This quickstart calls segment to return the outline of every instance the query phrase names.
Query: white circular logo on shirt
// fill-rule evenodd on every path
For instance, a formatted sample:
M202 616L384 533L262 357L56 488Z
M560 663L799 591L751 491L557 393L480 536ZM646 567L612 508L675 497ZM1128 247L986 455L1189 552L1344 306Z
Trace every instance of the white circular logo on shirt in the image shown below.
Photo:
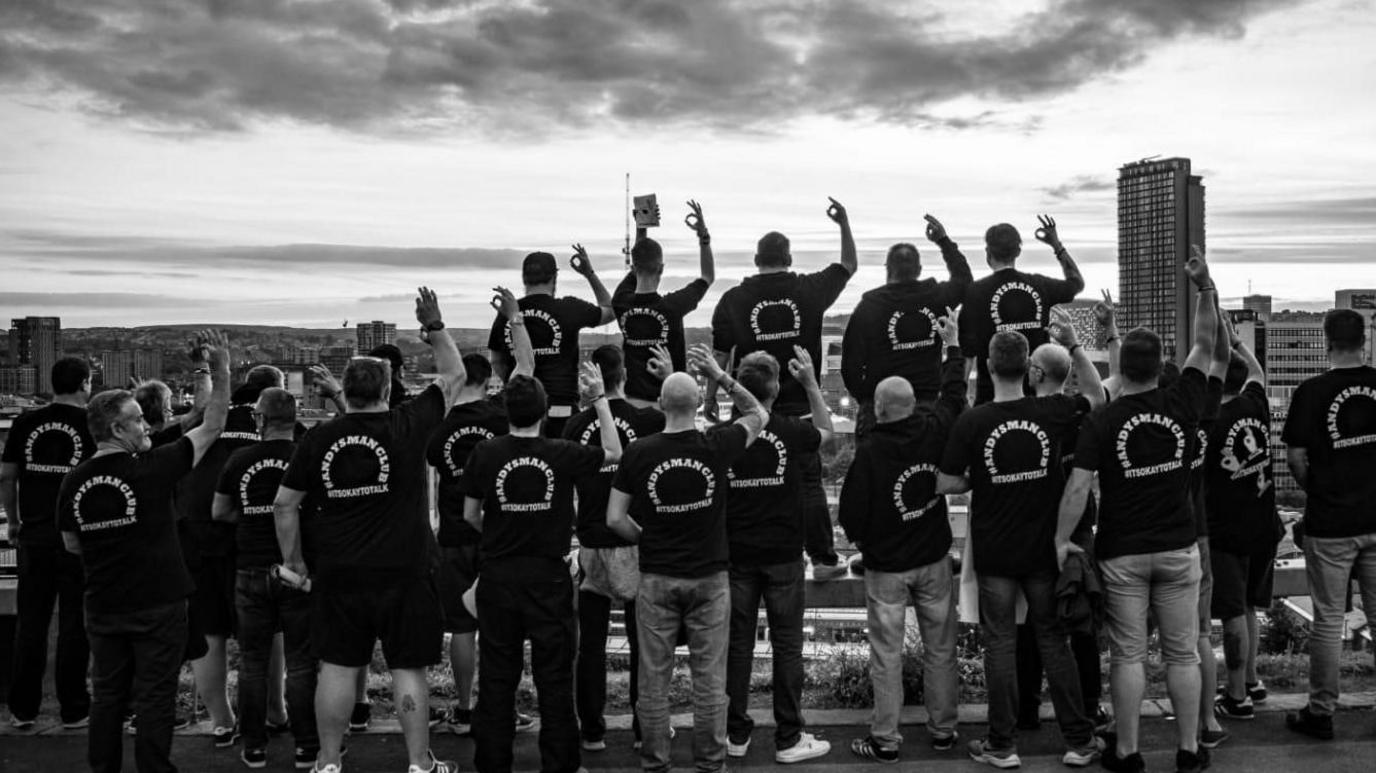
M1037 422L1026 420L1009 420L998 425L985 440L983 451L984 464L989 473L991 482L995 484L1015 483L1045 478L1048 474L1051 452L1051 441L1044 429ZM996 459L1000 441L1006 439L1014 444L1021 435L1031 435L1039 447L1036 468L1014 472L1000 472ZM1002 456L1006 459L1011 455L1005 452Z
M637 434L630 424L620 416L613 416L613 424L617 429L622 441L623 448L631 442L637 440ZM579 437L579 442L583 445L591 445L594 436L600 437L600 419L595 418L583 431ZM600 472L615 472L619 466L616 462L602 465Z
M1327 428L1334 450L1343 449L1376 443L1376 433L1370 432L1344 436L1344 429L1340 428L1339 417L1346 402L1354 398L1366 401L1376 402L1376 389L1364 386L1350 386L1341 391L1332 401L1327 412ZM1369 406L1368 410L1376 409L1376 406Z
M1039 294L1032 285L1020 281L1013 281L1000 286L991 297L990 308L991 317L995 325L996 332L1004 332L1031 329L1038 329L1042 327L1043 303ZM1027 317L1026 312L1030 309L1032 313L1031 319L1016 319L1004 323L1003 303L1006 300L1017 305L1009 310L1009 315L1016 317Z
M533 320L542 323L534 326L526 325L534 356L551 356L560 354L562 343L562 328L553 316L540 309L527 309L522 311L522 316L527 323ZM514 346L509 321L504 327L504 339L507 349L511 350Z
M1248 475L1257 475L1257 495L1261 496L1271 485L1268 475L1271 464L1266 426L1257 418L1245 417L1234 422L1229 429L1226 440L1221 449L1220 468L1230 473L1230 480L1237 480Z
M1191 470L1199 469L1204 466L1206 458L1208 446L1208 433L1202 428L1196 428L1197 435L1198 447L1196 456L1191 462Z
M84 449L84 442L77 429L64 422L46 422L38 426L27 438L24 449L25 459L24 468L26 472L65 474L80 464ZM72 449L67 463L63 464L39 463L35 461L35 450L40 438L45 436L50 440L55 436L60 436L70 440Z
M929 512L944 499L939 495L934 495L917 505L909 506L907 494L910 480L916 485L915 477L922 475L921 482L925 484L921 489L935 491L935 478L937 474L937 466L930 464L916 464L909 467L902 472L894 483L892 494L894 506L899 511L901 519L905 522L917 519Z
M509 512L532 512L547 511L551 509L554 495L555 479L553 471L542 459L532 456L522 456L510 460L503 465L496 475L494 487L500 509ZM534 501L515 501L512 495L518 492L528 495L532 492L540 492L542 499Z
M1169 417L1156 413L1139 413L1129 418L1119 430L1116 440L1116 451L1125 478L1139 478L1177 470L1183 468L1186 445L1186 436L1179 424ZM1138 466L1141 461L1130 458L1129 449L1130 438L1137 430L1153 426L1162 427L1173 435L1175 445L1172 458L1166 461L1147 464Z
M321 476L328 498L349 498L389 493L390 461L386 450L374 439L365 435L349 435L337 439L325 454L321 463ZM345 488L336 488L336 484L332 476L333 465L347 449L361 447L371 453L377 460L376 478L373 483Z
M925 334L915 331L911 322L900 329L900 323L907 313L903 311L894 311L887 322L886 330L891 350L898 351L933 347L936 342L938 326L936 314L926 307L920 307L914 312L914 316L924 316L927 322ZM905 332L910 337L904 338ZM914 338L912 333L918 333Z
M249 489L255 476L266 470L273 469L284 471L287 469L287 461L275 458L265 458L254 463L247 468L241 476L239 482L239 496L243 515L273 515L273 505L248 505L249 497Z
M766 300L756 303L750 314L750 326L756 342L775 341L796 338L801 336L801 315L795 302L789 298L774 300Z
M669 323L667 318L656 309L643 307L634 307L626 310L618 319L623 335L623 345L649 347L662 344L667 345L669 341Z
M783 441L771 431L764 429L759 434L749 450L753 452L767 446L773 448L775 460L771 475L742 478L737 476L735 466L728 471L728 488L738 489L783 486L785 482L785 476L788 460L787 448ZM736 465L746 462L744 457Z
M97 531L136 524L137 499L132 487L120 477L108 475L96 475L81 484L73 497L73 512L81 532ZM112 487L124 501L123 516L102 520L90 520L82 514L82 501L93 492Z
M646 482L647 493L658 513L681 513L708 508L712 506L715 494L715 475L709 467L701 462L690 458L676 457L661 462L653 468ZM665 476L672 473L677 482L677 488L691 490L695 483L698 490L691 493L695 498L685 502L677 503L665 502L658 487L665 482ZM684 478L696 478L691 483Z
M454 456L454 448L459 441L465 438L474 437L484 440L489 440L495 438L495 434L483 427L470 425L457 428L448 435L443 446L443 454L446 467L454 478L462 476L463 468L457 462Z

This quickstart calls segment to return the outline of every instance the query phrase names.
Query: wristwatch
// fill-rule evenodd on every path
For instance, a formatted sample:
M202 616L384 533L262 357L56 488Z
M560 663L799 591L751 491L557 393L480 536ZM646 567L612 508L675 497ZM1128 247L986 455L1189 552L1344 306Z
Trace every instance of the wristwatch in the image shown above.
M428 332L433 332L443 330L445 327L444 321L437 319L425 324L423 329Z

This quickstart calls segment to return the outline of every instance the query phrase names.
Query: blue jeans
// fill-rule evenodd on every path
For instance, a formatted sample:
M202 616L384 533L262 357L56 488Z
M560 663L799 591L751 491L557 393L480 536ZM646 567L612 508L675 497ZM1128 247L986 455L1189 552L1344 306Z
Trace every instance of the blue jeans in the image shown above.
M735 743L744 743L750 737L754 724L748 713L750 684L760 602L763 596L773 654L772 662L773 674L772 694L774 717L776 722L775 745L777 750L789 749L797 743L804 726L800 707L804 673L802 653L803 642L804 576L802 557L788 563L759 566L732 565L729 572L731 610L726 689L729 699L727 722L728 737Z
M318 751L319 745L314 706L318 665L310 651L311 601L308 594L270 580L267 569L239 569L236 578L236 609L238 617L238 637L241 657L238 695L240 724L246 749L264 749L267 745L266 718L268 686L267 672L275 632L282 631L287 675L285 694L295 745L308 752Z
M642 574L636 604L640 659L640 692L637 711L643 735L642 764L645 771L669 771L669 688L673 670L675 645L681 625L687 629L694 715L693 745L696 768L700 773L715 773L725 768L727 695L725 690L730 593L726 571L699 578L680 578L648 573Z
M1310 688L1309 711L1315 715L1328 716L1334 713L1340 690L1339 661L1348 585L1355 566L1365 614L1369 624L1376 626L1376 533L1346 538L1319 538L1308 536L1303 540L1307 574L1314 614L1310 643Z
M1016 597L1020 588L1028 603L1028 622L1032 625L1049 686L1049 691L1063 738L1071 748L1084 748L1092 742L1093 725L1086 715L1075 663L1068 644L1068 637L1057 615L1055 592L1056 575L1048 570L1018 577L978 576L980 621L985 643L985 671L988 696L990 745L996 749L1015 749L1017 738L1016 722L1018 705Z
M935 737L948 737L956 731L959 690L956 657L957 612L951 561L944 556L933 563L903 572L893 573L867 570L864 578L867 600L868 634L871 647L871 674L874 696L874 706L870 734L886 748L896 748L903 740L899 727L899 716L903 700L902 673L902 654L905 631L905 608L910 601L915 609L923 646L924 700L928 713L928 730Z

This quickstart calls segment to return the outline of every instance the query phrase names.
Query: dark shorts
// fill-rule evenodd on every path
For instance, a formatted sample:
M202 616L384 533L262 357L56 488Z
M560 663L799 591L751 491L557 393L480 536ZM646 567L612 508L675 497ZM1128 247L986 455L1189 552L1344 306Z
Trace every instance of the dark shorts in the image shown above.
M1218 617L1223 620L1245 615L1250 607L1268 608L1272 600L1275 547L1272 547L1252 555L1238 554L1220 550L1214 552L1212 562L1216 580L1216 588L1213 606Z
M381 640L383 654L389 669L416 669L438 664L442 660L443 638L443 613L434 581L427 576L404 579L364 590L337 591L321 590L312 593L311 644L313 654L326 663L353 668L367 666L371 661L375 641Z
M1213 610L1215 590L1215 581L1212 568L1211 549L1208 537L1199 537L1197 541L1201 566L1201 574L1198 599L1199 633L1200 637L1207 637L1211 630L1211 622L1214 615Z
M478 545L470 545L441 547L441 562L436 579L436 583L444 614L444 631L451 633L472 633L478 630L477 621L462 603L462 594L472 587L478 576Z
M189 599L189 629L203 635L228 637L234 635L236 628L235 589L237 572L235 556L202 555L198 563L191 568L196 589Z

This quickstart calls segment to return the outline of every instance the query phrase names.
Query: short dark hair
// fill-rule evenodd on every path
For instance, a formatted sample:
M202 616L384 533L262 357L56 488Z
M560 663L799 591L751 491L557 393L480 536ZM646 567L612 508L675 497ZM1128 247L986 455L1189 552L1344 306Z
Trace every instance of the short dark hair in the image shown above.
M463 356L462 361L466 373L465 386L471 386L486 385L491 379L493 368L488 359L480 354L472 353Z
M995 334L989 341L988 367L991 373L1001 378L1010 379L1025 376L1028 370L1029 354L1029 343L1022 333L1015 331L1004 331Z
M631 250L631 261L634 271L647 273L656 271L663 266L663 251L661 245L653 239L646 237L636 241Z
M555 280L557 273L557 263L552 254L545 252L532 252L525 257L522 267L522 278L525 285L535 285L546 284Z
M122 389L104 390L92 397L87 405L87 414L88 428L93 439L98 442L113 440L113 428L118 422L126 404L134 401L132 393Z
M1007 223L999 223L987 229L985 237L986 247L991 258L1000 262L1013 262L1021 253L1021 236L1015 227Z
M250 369L246 375L244 385L254 391L260 392L264 389L272 387L282 388L285 383L285 376L281 370L274 366L266 364L259 364Z
M1160 337L1153 331L1144 327L1138 327L1128 332L1123 338L1120 353L1120 367L1124 378L1135 383L1146 383L1162 375L1162 343Z
M774 356L764 351L757 351L745 355L741 360L736 373L736 379L758 400L763 401L776 397L780 375L780 364Z
M391 364L392 370L394 375L400 373L404 366L404 359L401 351L396 345L384 343L374 347L368 352L368 356L381 358L386 360Z
M90 377L90 367L83 359L75 357L64 357L57 360L52 367L50 375L54 394L59 395L74 394L81 391L82 386Z
M270 387L263 390L258 399L258 403L265 427L279 428L291 428L295 426L297 408L296 399L292 394L279 387Z
M626 377L623 351L618 347L611 344L605 344L594 350L591 355L592 362L597 365L601 373L605 388L613 389L624 384Z
M1173 385L1180 377L1181 373L1181 369L1179 365L1173 361L1167 360L1162 361L1161 370L1158 382L1158 387L1163 388L1167 388Z
M889 249L886 258L886 268L891 277L902 280L916 279L921 273L921 265L919 252L915 245L905 242L893 244Z
M139 384L132 395L139 406L146 420L152 425L155 418L160 424L170 408L171 390L164 382L157 380L148 380Z
M504 396L509 422L512 427L522 428L537 425L547 412L547 397L543 386L539 380L527 375L518 375L510 378L505 387Z
M1328 312L1323 322L1324 335L1331 350L1342 352L1350 352L1359 350L1365 341L1365 320L1357 311L1349 309L1339 309Z
M1223 386L1224 394L1231 395L1239 394L1246 383L1249 370L1246 360L1235 351L1231 355L1225 375Z
M776 231L771 231L763 236L757 244L757 252L755 258L755 264L759 267L764 268L787 267L791 264L790 240L784 235Z
M342 385L346 401L349 407L362 408L385 399L391 380L391 370L390 363L383 359L372 357L357 357L349 361L344 372Z

